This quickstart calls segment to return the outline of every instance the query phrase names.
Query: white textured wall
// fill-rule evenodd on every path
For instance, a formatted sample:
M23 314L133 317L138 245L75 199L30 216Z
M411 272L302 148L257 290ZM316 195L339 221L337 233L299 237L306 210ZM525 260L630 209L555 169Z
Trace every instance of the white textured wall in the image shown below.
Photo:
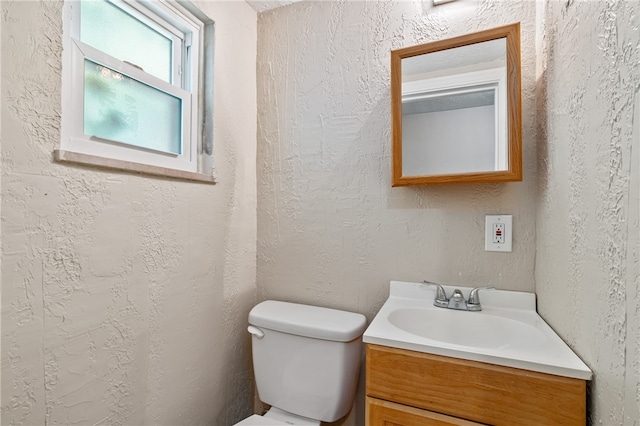
M258 20L258 279L259 299L283 299L362 312L371 319L388 295L389 280L432 280L454 285L494 285L503 289L534 291L535 207L533 195L536 189L535 106L535 2L460 1L434 8L430 2L387 1L373 2L302 2L261 14ZM435 187L391 188L390 85L389 50L513 23L522 22L522 42L524 181L520 183ZM514 253L484 252L484 215L507 212L514 215ZM355 421L363 424L361 405Z
M245 332L247 312L256 300L256 195L255 180L256 129L255 70L256 46L256 14L245 2L203 2L198 5L216 22L214 154L219 183L215 186L52 163L52 151L58 147L60 136L61 3L57 1L2 1L2 135L1 226L2 254L2 424L42 425L47 424L168 424L206 424L227 426L249 413L253 399L249 363L249 340Z
M637 1L559 2L550 1L544 16L546 29L540 56L540 92L539 185L536 258L536 284L539 311L594 371L591 393L591 423L603 425L640 425L640 266L638 262L640 230L638 226L639 189L638 180L640 142L632 137L634 98L640 87L640 5ZM636 112L640 105L636 100Z

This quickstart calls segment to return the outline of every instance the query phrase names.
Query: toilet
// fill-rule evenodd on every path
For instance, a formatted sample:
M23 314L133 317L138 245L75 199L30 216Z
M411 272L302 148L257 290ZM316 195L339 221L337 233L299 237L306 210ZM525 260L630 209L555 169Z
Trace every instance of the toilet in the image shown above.
M248 330L252 337L253 365L258 394L261 401L272 406L263 416L253 415L239 422L236 426L268 425L273 426L292 425L317 426L324 422L333 422L345 416L352 408L358 382L361 358L361 338L366 326L366 318L361 314L326 308L279 301L265 301L255 306L250 312Z

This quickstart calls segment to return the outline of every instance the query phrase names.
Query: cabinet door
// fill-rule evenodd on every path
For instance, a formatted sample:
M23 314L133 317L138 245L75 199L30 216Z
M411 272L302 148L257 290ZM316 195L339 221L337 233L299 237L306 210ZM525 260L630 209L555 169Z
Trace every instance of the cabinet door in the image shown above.
M372 397L426 410L497 426L584 426L586 422L586 382L582 380L453 358L375 345L367 344L366 395Z
M366 425L369 426L466 426L476 426L481 424L433 412L373 398L367 396L366 405Z

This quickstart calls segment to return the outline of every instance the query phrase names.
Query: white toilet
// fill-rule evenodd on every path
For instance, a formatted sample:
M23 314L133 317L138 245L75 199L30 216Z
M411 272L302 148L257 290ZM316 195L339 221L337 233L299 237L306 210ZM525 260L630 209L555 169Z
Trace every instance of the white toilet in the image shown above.
M252 335L253 362L258 394L261 400L273 407L262 416L254 415L236 424L237 426L266 425L319 425L323 422L333 422L348 414L353 404L359 376L361 353L361 336L366 326L366 318L360 314L319 307L276 301L266 301L254 306L249 315L249 331Z

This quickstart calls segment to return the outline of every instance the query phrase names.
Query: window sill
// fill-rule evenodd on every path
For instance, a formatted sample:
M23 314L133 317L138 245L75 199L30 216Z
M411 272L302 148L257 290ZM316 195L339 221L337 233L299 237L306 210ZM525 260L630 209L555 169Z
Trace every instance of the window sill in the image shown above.
M210 184L215 184L215 178L210 175L166 168L162 167L131 162L78 153L70 151L60 150L53 151L55 161L60 162L79 164L142 174L173 178Z

